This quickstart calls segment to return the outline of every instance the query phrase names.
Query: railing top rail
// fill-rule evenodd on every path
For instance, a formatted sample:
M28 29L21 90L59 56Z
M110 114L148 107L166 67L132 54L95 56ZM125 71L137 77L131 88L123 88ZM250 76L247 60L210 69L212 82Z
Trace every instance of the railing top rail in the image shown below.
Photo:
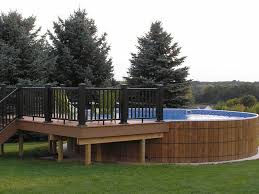
M104 88L98 88L90 87L86 87L87 90L118 90L122 88L114 88L110 87Z
M2 99L1 98L0 103L2 103L4 101L10 96L18 90L17 88L14 90Z
M157 90L159 88L128 88L126 89L133 90Z
M56 87L52 87L50 88L57 89L78 89L78 87L68 87L58 86L54 86Z
M85 89L92 90L117 90L122 88L119 87L85 87ZM138 88L131 87L127 87L127 89L132 90L156 90L159 88L142 88L138 87ZM68 89L78 89L78 87L69 87L57 86L53 86L50 88L57 89L61 89L59 88ZM45 86L23 86L20 88L24 88L26 89L30 88L41 89L45 88ZM12 88L14 89L18 87L14 86L7 86L7 88Z
M38 89L44 89L46 87L41 87L37 86L33 87L35 86L25 86L20 88L27 89L31 89L29 88Z

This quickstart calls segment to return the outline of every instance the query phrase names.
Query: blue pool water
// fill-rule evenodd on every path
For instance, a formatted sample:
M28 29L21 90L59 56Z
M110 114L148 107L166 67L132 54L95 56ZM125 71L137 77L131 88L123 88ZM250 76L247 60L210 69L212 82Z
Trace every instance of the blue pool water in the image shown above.
M215 110L195 109L181 109L166 108L163 112L164 116L164 120L198 120L196 121L205 120L236 120L250 118L255 118L259 115L252 113L241 112L231 111Z

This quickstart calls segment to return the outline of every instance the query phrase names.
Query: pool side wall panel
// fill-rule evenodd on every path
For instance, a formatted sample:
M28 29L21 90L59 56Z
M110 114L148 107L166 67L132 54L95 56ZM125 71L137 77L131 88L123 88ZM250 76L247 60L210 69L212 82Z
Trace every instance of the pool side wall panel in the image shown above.
M147 154L146 152L147 161L153 162L172 163L187 163L210 162L234 160L249 157L254 155L257 153L256 134L256 123L257 119L246 119L244 120L220 121L182 121L170 122L170 129L168 133L165 133L164 138L157 140L148 140L146 144Z
M170 129L168 133L164 133L164 137L161 139L146 140L146 162L163 163L189 163L212 162L233 160L240 159L252 156L257 153L256 125L257 119L236 120L224 121L176 121L168 123ZM139 162L139 157L140 150L139 141L132 141L128 142L122 142L101 144L102 154L102 162ZM92 160L95 161L96 157L95 145L93 145Z

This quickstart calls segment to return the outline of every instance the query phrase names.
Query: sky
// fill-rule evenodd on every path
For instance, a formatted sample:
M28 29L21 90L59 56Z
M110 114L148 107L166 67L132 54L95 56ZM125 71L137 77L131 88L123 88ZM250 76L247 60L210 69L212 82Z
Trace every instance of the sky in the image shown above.
M181 56L187 56L184 65L189 67L189 79L200 81L229 81L233 80L248 81L259 81L259 24L258 20L259 16L259 0L151 0L47 0L42 1L30 0L0 0L0 12L7 12L11 10L16 10L21 13L26 17L32 15L37 16L37 26L42 26L42 33L52 29L53 25L53 21L57 21L58 16L65 19L76 9L81 8L86 10L89 17L94 19L98 28L99 34L106 32L108 41L111 46L110 56L112 57L114 66L114 75L117 80L121 80L127 73L130 64L129 60L131 57L130 53L136 52L137 38L142 36L149 31L151 23L158 20L162 21L164 29L172 35L182 48Z

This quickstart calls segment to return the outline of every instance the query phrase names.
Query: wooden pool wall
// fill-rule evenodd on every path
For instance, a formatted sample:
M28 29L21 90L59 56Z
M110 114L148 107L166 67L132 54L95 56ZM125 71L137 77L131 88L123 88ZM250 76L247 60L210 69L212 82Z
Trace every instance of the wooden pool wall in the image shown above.
M220 121L179 121L169 122L169 132L165 132L163 138L146 140L146 153L145 158L146 162L167 163L187 163L210 162L234 160L249 157L254 155L257 153L256 132L256 125L257 119L253 118L251 119ZM116 162L120 161L125 162L139 162L139 141L130 141L128 142L121 142L101 144L101 157L103 162ZM95 151L97 146L93 145L92 161L94 161L96 157Z

